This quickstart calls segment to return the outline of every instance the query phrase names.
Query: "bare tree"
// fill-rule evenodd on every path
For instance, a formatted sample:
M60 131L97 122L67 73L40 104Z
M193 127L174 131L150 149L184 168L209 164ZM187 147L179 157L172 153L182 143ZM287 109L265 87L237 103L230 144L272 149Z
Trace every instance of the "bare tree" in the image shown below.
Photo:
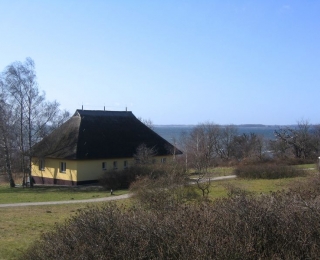
M215 149L220 133L220 128L218 125L211 123L203 123L205 124L200 124L193 129L190 134L184 134L181 141L184 152L186 169L189 169L189 163L191 168L195 169L197 176L196 183L198 188L201 190L203 197L207 196L210 190L209 190L211 183L211 178L209 173L209 169L214 166L214 162L217 155Z
M143 119L140 117L137 118L140 120L140 121L151 129L152 129L153 131L154 127L153 123L151 119Z
M275 140L269 140L268 146L274 157L279 159L283 160L289 157L290 157L291 151L290 152L291 147L286 141L280 138L276 138Z
M193 167L199 173L207 172L209 168L213 166L214 159L216 155L215 150L215 145L217 141L217 137L219 136L219 126L215 124L209 123L200 124L193 129L188 138L186 138L186 145L188 153L189 160Z
M314 142L315 152L319 157L320 149L320 125L318 124L319 125L314 125L313 130Z
M304 159L313 157L316 155L317 147L316 135L308 121L302 121L304 120L298 122L297 126L281 128L281 129L275 131L275 135L278 141L287 144L290 148L295 158L300 158Z
M7 103L7 96L4 89L4 85L2 80L0 78L0 144L3 155L5 167L4 167L7 174L10 186L11 187L15 187L15 182L12 173L12 164L11 155L12 151L13 133L14 129L12 121L12 110L10 104Z
M16 116L19 120L18 129L19 127L19 143L18 145L20 153L21 170L23 174L24 185L28 177L31 187L32 185L31 168L32 150L32 146L43 138L54 127L64 121L69 113L60 111L59 107L59 103L46 101L44 92L40 93L36 79L35 65L33 60L28 57L24 63L19 62L15 62L9 65L4 72L5 78L5 84L11 97L12 109L16 112Z
M244 133L244 134L237 136L234 137L234 155L238 160L249 159L253 159L253 160L257 159L261 160L263 159L263 155L264 141L263 137L253 133L248 134Z
M25 161L25 153L26 147L25 149L26 144L25 137L26 137L24 129L25 119L25 110L24 112L25 104L25 91L23 83L26 79L24 78L23 67L23 63L17 62L12 64L7 67L4 73L5 74L6 86L11 96L12 100L10 103L13 104L13 108L16 114L19 119L19 133L18 135L19 139L18 146L20 154L20 168L23 174L23 182L25 182L26 173L25 170L26 166Z
M157 154L155 148L153 147L148 147L143 143L137 147L136 152L133 156L136 161L137 164L145 165L147 164L151 164L153 160L153 157Z
M226 125L228 126L221 127L221 129L220 134L215 146L216 151L220 158L224 160L230 160L232 157L234 153L234 139L238 134L238 130L236 126L232 125Z
M182 151L184 151L183 153L185 169L185 172L188 173L188 168L189 170L188 163L188 155L189 151L188 146L188 134L186 132L182 132L180 136L179 145L181 147Z
M202 173L204 174L200 174L196 180L197 185L198 189L200 189L203 197L207 197L210 191L211 181L211 179L208 173Z

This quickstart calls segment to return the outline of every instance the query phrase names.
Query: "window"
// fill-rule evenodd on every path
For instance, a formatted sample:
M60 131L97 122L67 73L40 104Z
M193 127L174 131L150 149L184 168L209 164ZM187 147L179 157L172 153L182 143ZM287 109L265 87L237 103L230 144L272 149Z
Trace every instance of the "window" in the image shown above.
M128 162L126 161L124 161L124 168L125 170L128 166Z
M102 170L106 170L106 162L102 162Z
M114 161L113 164L113 169L116 170L117 168L117 161Z
M45 163L44 159L39 159L39 169L40 171L44 171L45 167Z
M61 162L60 165L60 171L61 173L65 173L66 171L66 162Z
M161 158L161 163L165 163L166 162L166 158Z

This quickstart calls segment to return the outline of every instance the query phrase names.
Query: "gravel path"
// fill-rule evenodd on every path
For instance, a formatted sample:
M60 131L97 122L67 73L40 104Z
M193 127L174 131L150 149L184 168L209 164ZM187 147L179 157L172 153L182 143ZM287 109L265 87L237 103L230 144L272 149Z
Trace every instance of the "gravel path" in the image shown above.
M107 201L111 201L125 199L129 198L132 195L128 194L122 194L124 195L112 196L108 197L91 199L81 200L76 200L58 201L40 202L36 202L18 203L4 204L0 204L0 208L8 207L12 207L31 206L52 205L64 204L79 203L90 203Z
M210 178L210 181L224 180L228 179L232 179L238 177L235 175L229 175L227 176L223 176ZM190 183L193 184L196 182L197 178L192 178L189 180L193 181ZM200 182L204 182L208 181L208 178L205 178L200 181Z

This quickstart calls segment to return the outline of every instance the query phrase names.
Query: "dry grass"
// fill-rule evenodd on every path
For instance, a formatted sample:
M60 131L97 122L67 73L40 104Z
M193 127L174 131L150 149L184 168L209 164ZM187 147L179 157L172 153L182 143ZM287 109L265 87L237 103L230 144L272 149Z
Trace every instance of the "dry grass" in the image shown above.
M7 208L0 208L0 234L1 232L0 241L0 259L14 259L21 256L23 250L25 250L39 235L52 229L56 223L60 223L65 219L71 216L80 209L87 206L84 204L73 204L71 205L39 206Z
M16 259L22 256L24 251L37 239L39 238L41 234L52 230L57 223L61 224L65 220L71 217L81 210L93 205L94 204L84 203L82 204L54 205L46 206L17 207L13 208L0 208L0 259ZM94 203L95 206L100 207L106 204L106 202L99 203Z
M63 186L35 186L32 188L24 188L22 187L10 188L8 184L2 184L0 187L0 204L27 202L59 201L70 200L78 200L87 199L102 198L110 196L110 192L105 190L98 186L79 186L75 187ZM117 190L115 195L120 195L128 192L125 190Z

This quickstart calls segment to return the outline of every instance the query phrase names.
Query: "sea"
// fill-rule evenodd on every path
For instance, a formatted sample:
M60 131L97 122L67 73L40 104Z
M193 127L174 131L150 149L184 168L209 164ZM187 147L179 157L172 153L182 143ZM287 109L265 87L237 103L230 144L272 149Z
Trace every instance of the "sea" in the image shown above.
M169 142L171 143L178 142L183 134L188 134L194 129L195 125L154 125L153 128L154 131ZM238 135L254 133L262 136L266 139L273 140L274 138L275 140L274 131L279 129L283 126L275 125L233 125L237 128L238 134ZM223 127L225 126L220 126Z

